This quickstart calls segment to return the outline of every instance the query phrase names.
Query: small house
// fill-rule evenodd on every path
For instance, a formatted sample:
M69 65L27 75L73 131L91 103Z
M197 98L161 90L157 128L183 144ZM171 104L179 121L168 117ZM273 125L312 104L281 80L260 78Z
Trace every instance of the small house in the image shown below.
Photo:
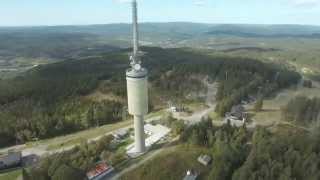
M22 153L20 152L8 152L7 154L1 155L0 156L0 170L3 169L5 169L15 167L21 165L22 159Z
M207 166L211 163L212 159L209 155L202 155L198 157L198 162L204 165L205 166Z
M230 113L230 116L234 117L238 119L241 119L242 120L244 116L245 108L241 105L235 105L237 106L233 106Z

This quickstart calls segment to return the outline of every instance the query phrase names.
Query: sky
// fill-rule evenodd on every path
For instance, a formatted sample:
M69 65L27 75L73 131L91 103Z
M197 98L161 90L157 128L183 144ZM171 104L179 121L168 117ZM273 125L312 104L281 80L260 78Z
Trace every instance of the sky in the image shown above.
M263 24L299 24L320 25L320 0L138 0L139 4L139 22L173 22L180 21L189 22L212 23ZM51 25L77 25L98 24L121 23L128 23L131 19L131 13L130 4L125 0L1 0L0 11L0 26L28 26Z

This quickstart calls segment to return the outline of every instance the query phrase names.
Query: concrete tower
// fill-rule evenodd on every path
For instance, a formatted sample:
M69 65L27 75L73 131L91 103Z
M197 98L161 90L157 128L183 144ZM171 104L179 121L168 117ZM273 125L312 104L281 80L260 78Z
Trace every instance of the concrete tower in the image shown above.
M135 153L140 154L138 153L143 153L146 151L144 133L144 117L148 112L148 71L141 66L141 60L140 62L141 54L139 51L139 44L138 23L137 8L137 4L136 0L133 0L132 3L133 28L133 52L130 57L130 61L131 68L127 70L126 75L127 85L128 105L129 113L134 116L134 121L135 149Z

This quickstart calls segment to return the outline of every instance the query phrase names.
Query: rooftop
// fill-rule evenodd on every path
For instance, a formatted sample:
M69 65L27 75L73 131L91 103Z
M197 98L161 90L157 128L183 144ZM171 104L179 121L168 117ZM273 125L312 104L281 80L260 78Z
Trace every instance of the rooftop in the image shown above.
M127 135L129 130L124 128L122 129L120 129L112 133L113 136L117 138L119 138L123 137Z
M209 155L202 155L198 157L198 161L202 164L206 166L210 164L212 159Z
M162 139L167 135L169 134L171 130L168 128L164 126L157 124L159 125L156 125L146 124L144 127L145 134L148 134L149 136L149 137L145 139L145 144L147 148L149 148L154 144L161 140ZM135 150L134 147L134 143L127 147L127 152L130 156L130 154L134 154Z
M105 175L113 171L113 167L106 164L107 163L101 162L97 164L96 165L93 169L92 169L86 173L88 179L91 180L92 180L100 176Z
M195 174L190 171L187 171L186 176L182 179L185 180L196 180L198 176L198 174Z

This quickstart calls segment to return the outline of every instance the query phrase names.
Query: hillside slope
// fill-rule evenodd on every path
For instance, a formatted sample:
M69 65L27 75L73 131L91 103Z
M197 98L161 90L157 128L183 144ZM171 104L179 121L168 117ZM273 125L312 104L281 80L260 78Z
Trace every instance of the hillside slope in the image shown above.
M126 117L126 86L124 73L128 66L128 50L123 50L119 52L98 54L93 57L78 59L72 59L57 63L39 66L22 74L15 78L0 81L0 146L16 142L19 143L39 138L46 138L119 121ZM256 60L241 58L213 57L182 49L143 48L146 54L143 60L145 65L150 71L150 109L166 105L168 101L192 101L200 99L187 99L189 93L205 91L202 79L208 76L212 79L220 82L219 92L217 97L220 102L217 107L217 112L222 115L237 103L258 91L259 87L265 87L263 93L268 94L297 82L300 78L299 74L283 67L264 63ZM104 95L111 95L116 98L110 99L106 98L100 101L88 98L93 93L98 92ZM227 72L228 78L224 78Z

